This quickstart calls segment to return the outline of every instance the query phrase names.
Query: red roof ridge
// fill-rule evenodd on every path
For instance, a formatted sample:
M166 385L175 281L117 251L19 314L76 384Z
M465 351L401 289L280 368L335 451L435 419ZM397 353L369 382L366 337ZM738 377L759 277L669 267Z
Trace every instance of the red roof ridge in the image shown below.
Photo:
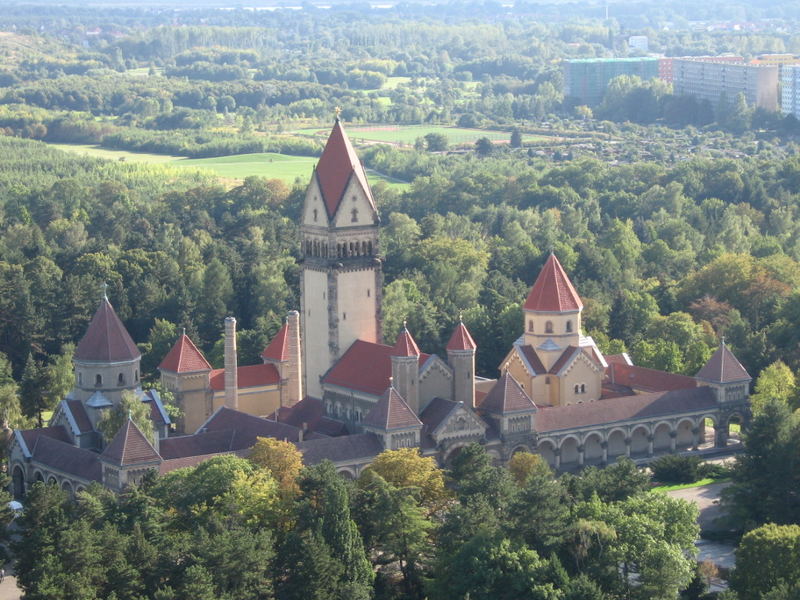
M337 118L315 170L320 189L329 218L334 216L349 182L353 176L357 178L373 209L375 205L364 169L339 119Z
M446 350L451 351L459 351L476 350L477 346L468 330L462 321L459 321L459 323L454 330L446 347Z
M74 357L79 360L103 362L124 362L139 359L141 354L107 298L104 295L84 335L79 342L74 353Z
M187 335L184 332L178 339L158 367L158 369L177 373L181 373L203 371L209 371L213 368L208 362L201 352Z
M554 253L551 253L530 291L524 306L525 310L548 312L568 312L581 310L583 305L581 300L570 280Z
M404 324L403 330L400 333L394 346L393 356L405 357L420 356L420 350L413 337Z
M280 362L284 362L289 360L288 327L288 323L285 322L281 328L264 350L261 355L262 359Z

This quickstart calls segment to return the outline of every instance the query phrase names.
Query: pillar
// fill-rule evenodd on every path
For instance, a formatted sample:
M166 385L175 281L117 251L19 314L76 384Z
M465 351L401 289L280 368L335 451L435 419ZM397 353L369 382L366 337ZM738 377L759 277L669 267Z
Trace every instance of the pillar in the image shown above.
M607 440L603 440L601 443L602 453L602 461L605 466L608 462L608 444Z
M238 366L236 340L236 319L228 316L225 320L224 372L225 390L225 407L236 410L238 409Z
M626 437L624 441L625 443L625 447L626 457L629 458L631 457L631 439L630 437Z
M676 451L676 445L677 431L673 430L669 432L670 440L670 452L673 453Z
M579 466L583 466L585 462L585 445L581 444L577 446L578 454L578 462Z
M698 448L700 441L700 428L695 426L692 430L693 438L692 446L692 450L694 451L698 450Z
M652 457L654 454L654 437L652 433L647 435L648 447L647 453L648 457Z
M560 469L561 463L561 451L560 447L554 449L555 463L555 468L556 470Z

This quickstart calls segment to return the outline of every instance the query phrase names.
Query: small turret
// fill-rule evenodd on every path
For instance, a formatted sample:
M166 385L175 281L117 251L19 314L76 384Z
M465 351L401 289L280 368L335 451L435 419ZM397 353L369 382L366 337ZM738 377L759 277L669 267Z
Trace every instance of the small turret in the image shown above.
M396 389L412 409L415 415L419 415L419 363L420 351L415 341L406 327L405 321L403 329L398 336L391 358L392 366L392 376Z
M463 403L471 408L475 409L475 358L477 346L463 322L461 317L446 347L448 362L453 371L453 400Z
M752 378L727 346L723 337L718 348L695 377L701 385L707 385L714 389L717 399L721 404L738 403L744 402L749 396L749 386Z

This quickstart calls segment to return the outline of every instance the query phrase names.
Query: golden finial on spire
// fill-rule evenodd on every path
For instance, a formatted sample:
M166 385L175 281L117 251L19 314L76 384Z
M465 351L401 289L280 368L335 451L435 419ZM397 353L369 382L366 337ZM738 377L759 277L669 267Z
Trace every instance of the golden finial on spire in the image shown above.
M342 109L340 106L336 106L334 109L335 115L335 120L337 123L340 119L340 115L342 111Z

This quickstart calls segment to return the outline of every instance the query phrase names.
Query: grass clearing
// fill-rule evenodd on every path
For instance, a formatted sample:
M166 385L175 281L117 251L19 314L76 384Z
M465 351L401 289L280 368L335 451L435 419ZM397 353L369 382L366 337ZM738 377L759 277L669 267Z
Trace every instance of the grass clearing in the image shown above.
M706 485L725 482L731 479L727 477L722 478L706 478L690 483L667 485L661 485L651 488L650 491L657 492L667 492L693 488Z
M385 90L390 89L395 89L402 84L406 84L410 82L412 78L404 76L397 76L395 77L388 77L386 81L381 88L381 89Z
M298 177L304 184L308 181L318 157L284 155L276 153L257 153L198 159L189 159L184 157L112 150L89 145L49 144L51 146L65 151L110 160L166 164L176 167L209 171L218 176L235 184L250 176L256 176L282 180L291 186ZM383 181L392 188L403 189L410 184L367 169L367 174L371 184Z
M382 142L409 145L413 145L416 139L431 133L442 134L446 136L449 144L454 145L474 143L479 138L486 137L495 142L509 142L511 131L501 131L443 126L417 125L402 126L388 125L381 125L363 126L349 125L346 129L351 139L366 142ZM308 128L296 130L296 134L311 136L327 136L330 129ZM552 139L545 136L539 135L523 134L523 141L528 142Z

